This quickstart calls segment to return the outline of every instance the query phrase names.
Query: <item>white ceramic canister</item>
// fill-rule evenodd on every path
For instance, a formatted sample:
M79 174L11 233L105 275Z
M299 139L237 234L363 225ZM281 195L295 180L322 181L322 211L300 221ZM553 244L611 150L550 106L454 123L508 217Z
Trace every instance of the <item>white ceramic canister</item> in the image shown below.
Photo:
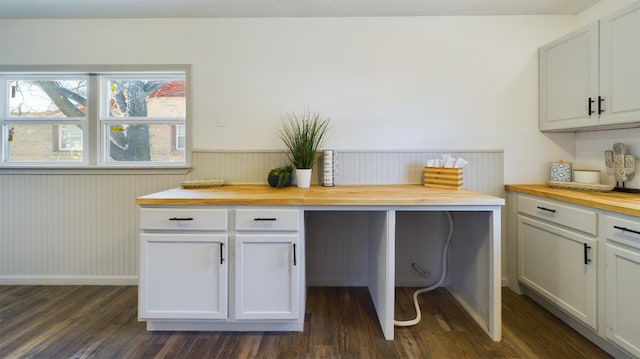
M591 184L600 184L600 170L581 170L575 169L577 170L573 170L573 181L578 183Z
M558 162L552 162L550 165L550 180L556 182L572 182L572 163L561 161Z

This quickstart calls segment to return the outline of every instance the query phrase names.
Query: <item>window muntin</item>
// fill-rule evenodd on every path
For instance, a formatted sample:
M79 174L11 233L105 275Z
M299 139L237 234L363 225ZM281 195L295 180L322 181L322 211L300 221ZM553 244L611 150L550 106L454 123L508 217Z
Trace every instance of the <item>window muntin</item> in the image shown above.
M114 72L91 74L13 74L0 73L0 153L0 167L21 166L58 166L63 163L74 166L161 167L182 167L186 165L186 116L187 110L186 71L164 72L136 72ZM177 136L178 126L183 128L181 136Z

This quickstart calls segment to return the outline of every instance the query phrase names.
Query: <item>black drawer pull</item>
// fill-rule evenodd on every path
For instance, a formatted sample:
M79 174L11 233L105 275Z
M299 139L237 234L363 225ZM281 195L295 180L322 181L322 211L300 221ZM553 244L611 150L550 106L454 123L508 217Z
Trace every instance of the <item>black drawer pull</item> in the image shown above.
M632 233L640 235L640 231L638 231L626 228L627 227L613 226L613 228L618 229L623 231Z
M596 101L589 97L588 100L588 116L590 116L595 112L592 109L592 104Z
M172 217L174 218L169 218L170 221L193 221L194 219L195 218L187 217L182 218L176 217Z
M584 253L584 264L588 264L592 261L589 257L589 251L591 248L592 247L586 244L588 243L583 243Z
M550 212L555 213L556 213L556 210L543 207L537 206L536 208L540 209L541 210Z
M277 219L278 218L266 217L267 218L263 217L258 217L253 219L255 220L253 221L276 221Z

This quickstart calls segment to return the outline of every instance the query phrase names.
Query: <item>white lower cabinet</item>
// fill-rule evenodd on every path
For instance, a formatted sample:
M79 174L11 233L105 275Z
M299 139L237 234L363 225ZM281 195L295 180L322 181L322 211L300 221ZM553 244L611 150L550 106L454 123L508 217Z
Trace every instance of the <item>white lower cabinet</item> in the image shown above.
M153 234L141 233L141 259L139 313L140 319L227 319L227 234Z
M638 307L640 303L640 219L623 216L607 216L606 237L607 241L606 248L606 280L605 284L606 330L607 338L636 356L640 358L640 311Z
M517 229L518 233L518 281L531 289L591 328L597 329L597 215L594 210L530 196L520 195L518 201Z
M139 319L147 321L148 330L303 330L304 298L304 259L302 233L302 216L299 209L262 208L178 207L150 207L141 207L139 303Z
M298 238L297 234L237 234L235 240L235 282L236 286L235 309L235 319L294 319L299 317L299 270L301 257L299 251Z
M518 215L518 248L519 256L518 265L520 282L526 285L581 321L593 328L597 329L596 303L597 293L596 276L597 257L596 240L585 235L554 225L520 215Z
M303 227L301 211L294 209L240 208L235 211L235 303L234 317L239 320L266 319L293 319L301 317L301 295L305 288L300 288L302 268L304 261L304 255L299 239Z
M534 293L533 298L542 297L547 300L539 302L563 313L565 321L617 358L640 358L640 241L640 218L527 194L517 194L517 268L518 282L528 289L525 293Z

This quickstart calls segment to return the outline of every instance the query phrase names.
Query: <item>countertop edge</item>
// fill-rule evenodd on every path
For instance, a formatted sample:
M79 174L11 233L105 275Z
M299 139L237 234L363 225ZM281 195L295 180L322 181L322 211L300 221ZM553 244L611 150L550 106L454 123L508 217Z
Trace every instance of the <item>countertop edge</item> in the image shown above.
M318 186L306 190L292 188L288 189L272 190L264 186L256 186L247 185L241 186L220 187L211 191L203 190L189 190L178 188L171 189L142 196L136 198L136 204L142 206L149 206L228 205L285 206L318 207L376 206L381 207L466 206L503 206L505 202L504 198L468 190L453 190L429 189L419 185L356 185L325 188ZM397 192L398 196L389 195Z
M631 216L640 217L640 195L617 192L598 192L564 189L552 188L542 184L508 184L504 186L505 190L515 192L533 195L545 198L563 201L569 203L599 209Z

